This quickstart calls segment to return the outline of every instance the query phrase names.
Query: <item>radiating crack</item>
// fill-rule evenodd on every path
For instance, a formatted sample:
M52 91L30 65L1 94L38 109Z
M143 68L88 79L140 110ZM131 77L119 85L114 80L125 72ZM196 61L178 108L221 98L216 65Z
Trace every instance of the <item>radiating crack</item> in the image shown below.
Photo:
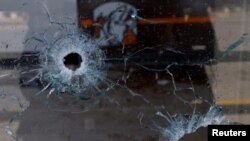
M195 113L195 108L193 114L189 116L186 116L182 114L175 115L177 116L166 115L161 112L157 111L156 115L161 117L164 118L169 125L169 127L163 127L160 125L156 125L157 128L161 134L162 137L166 139L165 140L173 141L177 141L181 139L184 135L189 134L196 132L199 128L203 127L207 127L209 125L214 125L227 124L223 115L222 112L221 108L215 106L211 106L207 113L204 115L200 115Z

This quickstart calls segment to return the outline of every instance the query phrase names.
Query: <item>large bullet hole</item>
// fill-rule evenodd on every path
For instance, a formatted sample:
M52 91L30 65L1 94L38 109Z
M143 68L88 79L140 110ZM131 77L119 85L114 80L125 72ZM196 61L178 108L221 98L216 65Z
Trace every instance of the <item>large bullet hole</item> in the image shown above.
M64 65L69 69L73 71L75 71L79 68L81 67L82 59L82 57L77 53L71 53L67 55L64 57Z

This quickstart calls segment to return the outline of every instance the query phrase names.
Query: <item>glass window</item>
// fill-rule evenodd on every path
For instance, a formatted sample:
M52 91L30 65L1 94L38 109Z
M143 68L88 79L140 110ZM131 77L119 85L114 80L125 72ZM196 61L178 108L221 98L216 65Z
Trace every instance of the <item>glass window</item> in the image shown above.
M116 141L207 141L207 129L209 125L246 125L250 123L249 113L250 97L248 90L250 82L250 68L249 29L249 0L122 0L4 0L0 0L0 120L0 140L11 141L15 140L30 141L76 141L80 140L97 141L101 140Z

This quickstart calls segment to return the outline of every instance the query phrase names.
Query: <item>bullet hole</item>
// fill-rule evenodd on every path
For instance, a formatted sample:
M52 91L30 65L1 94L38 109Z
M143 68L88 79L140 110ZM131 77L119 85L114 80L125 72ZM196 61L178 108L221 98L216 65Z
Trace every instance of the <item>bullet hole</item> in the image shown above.
M73 71L75 71L79 68L81 67L82 59L81 55L77 53L71 53L67 55L64 57L64 65L69 69Z

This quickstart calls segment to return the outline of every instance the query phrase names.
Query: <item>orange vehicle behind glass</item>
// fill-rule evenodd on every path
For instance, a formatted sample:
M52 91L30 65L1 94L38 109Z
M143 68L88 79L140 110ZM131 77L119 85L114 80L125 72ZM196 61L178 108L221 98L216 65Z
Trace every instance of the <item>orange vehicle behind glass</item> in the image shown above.
M120 1L116 0L97 0L93 1L87 0L78 0L78 10L79 24L83 31L88 33L99 41L100 45L107 53L108 60L115 62L123 61L123 58L128 58L130 63L155 64L168 64L173 62L187 64L192 63L205 63L214 58L214 51L216 48L216 41L215 32L212 25L213 21L209 16L209 10L211 10L212 5L210 0L143 0L139 1L131 0L124 0Z

